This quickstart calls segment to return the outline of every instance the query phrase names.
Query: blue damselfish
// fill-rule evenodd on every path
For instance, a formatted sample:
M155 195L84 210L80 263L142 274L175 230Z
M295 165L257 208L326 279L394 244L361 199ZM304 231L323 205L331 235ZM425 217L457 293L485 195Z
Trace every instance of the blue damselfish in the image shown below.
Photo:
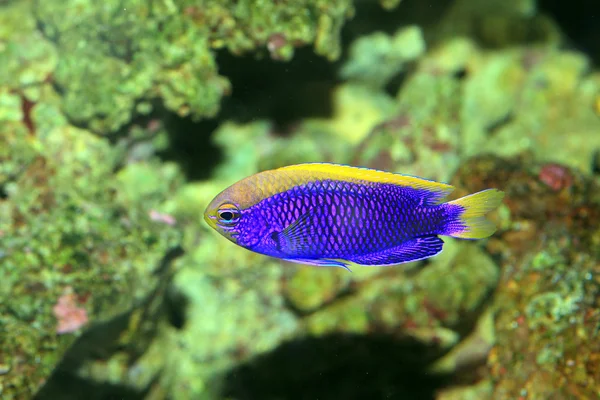
M204 217L207 223L225 237L238 245L255 252L297 263L348 268L349 263L371 266L386 266L424 259L439 254L444 242L437 235L443 235L464 239L479 239L488 237L495 232L495 225L485 218L485 214L499 206L505 194L497 189L489 189L448 202L441 202L454 188L449 185L410 176L364 168L322 163L309 163L289 166L255 174L234 184L215 197L205 210Z

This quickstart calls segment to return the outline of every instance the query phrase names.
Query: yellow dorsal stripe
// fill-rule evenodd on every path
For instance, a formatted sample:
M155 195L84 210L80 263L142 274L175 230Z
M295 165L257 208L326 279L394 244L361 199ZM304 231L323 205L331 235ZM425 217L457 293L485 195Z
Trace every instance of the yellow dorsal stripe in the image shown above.
M324 163L308 163L283 167L278 169L282 171L305 173L309 176L319 175L337 180L354 181L359 180L363 181L383 183L422 189L437 193L441 196L445 196L454 190L453 186L446 184L406 175L399 174L360 167L354 167L345 165Z

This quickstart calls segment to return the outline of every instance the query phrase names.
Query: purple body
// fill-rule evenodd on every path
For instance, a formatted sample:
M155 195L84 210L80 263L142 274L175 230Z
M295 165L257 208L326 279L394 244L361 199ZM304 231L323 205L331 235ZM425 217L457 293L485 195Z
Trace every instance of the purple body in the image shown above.
M342 259L368 265L389 264L416 260L429 257L441 251L443 243L436 235L450 235L466 228L459 219L464 207L451 204L437 204L436 194L426 190L381 183L358 184L341 181L328 181L324 180L293 188L265 199L242 212L242 218L245 222L237 237L238 244L254 251L271 256L287 259L308 262L315 259L315 264L323 265L322 259Z

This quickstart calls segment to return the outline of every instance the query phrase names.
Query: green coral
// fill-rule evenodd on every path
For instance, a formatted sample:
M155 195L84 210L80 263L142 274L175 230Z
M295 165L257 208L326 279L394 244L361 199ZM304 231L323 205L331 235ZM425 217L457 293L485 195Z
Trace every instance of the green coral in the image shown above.
M399 273L391 280L387 278L384 271L375 271L365 276L360 276L370 268L353 268L359 276L351 280L351 294L329 304L318 296L331 296L331 290L339 294L346 291L344 286L346 279L331 280L326 277L301 281L300 277L312 275L310 271L300 271L288 280L287 293L297 307L313 309L318 305L317 311L305 317L304 322L308 334L320 336L334 332L364 333L375 326L379 331L394 332L401 330L425 343L435 342L442 348L450 348L460 339L460 334L452 330L459 324L460 318L475 312L497 284L498 270L494 263L480 250L470 244L447 242L445 251L421 272L413 278L409 277L410 269L404 274ZM448 277L442 280L436 278L440 276Z
M281 342L294 334L297 322L294 317L285 307L278 293L276 282L280 279L281 266L265 263L248 268L251 265L238 263L235 279L230 276L216 277L207 275L199 271L187 268L177 275L175 286L184 293L189 300L188 313L189 321L181 332L172 332L171 354L167 356L165 362L169 370L162 378L165 385L176 398L190 398L205 394L203 387L187 386L186 382L209 382L234 365L257 354L274 349ZM198 342L212 345L198 347Z
M481 248L462 242L456 243L447 241L444 253L438 258L415 279L415 285L424 287L430 295L430 303L432 307L451 311L444 317L444 322L449 326L457 326L465 315L477 309L497 285L500 276L498 267ZM440 276L445 276L446 279L436 279Z
M0 347L0 395L6 399L29 398L46 379L56 394L64 390L50 374L55 367L97 387L119 385L154 398L219 398L229 370L279 350L288 339L303 343L351 336L359 345L377 336L409 338L428 373L460 374L464 368L486 374L475 385L439 391L439 399L534 396L546 397L554 389L568 397L564 376L591 399L597 375L599 312L596 304L597 290L598 194L592 180L566 169L565 187L554 193L539 176L544 167L531 160L553 159L588 172L600 129L597 107L600 77L583 54L558 49L557 27L547 18L538 14L533 0L456 1L431 27L410 22L395 33L352 36L367 17L348 29L354 44L336 72L347 81L332 86L332 116L299 118L284 133L272 120L220 121L211 138L224 157L206 181L187 182L176 164L156 158L157 151L170 148L167 128L137 115L155 117L156 104L195 120L217 116L222 97L233 89L215 61L216 51L270 57L274 61L293 61L295 47L308 45L332 62L341 56L340 28L354 14L352 1L172 0L92 3L85 0L0 2L0 272L5 282L0 288ZM322 269L295 265L256 254L226 241L202 222L203 207L223 188L260 170L309 161L332 161L380 168L454 183L457 196L496 186L507 192L507 201L492 217L500 231L488 240L474 243L447 239L443 253L430 260L391 268ZM74 333L58 335L54 304L71 289L90 321ZM187 252L169 268L155 269L166 250L180 243ZM524 159L468 158L484 152L510 156L530 152ZM116 332L106 343L88 344L89 336ZM383 8L403 10L399 0L381 0ZM401 86L387 85L400 73L405 73ZM337 365L324 360L324 369Z
M52 44L43 37L42 33L36 30L36 20L30 12L30 1L18 1L4 5L0 4L0 86L8 87L13 89L27 87L43 82L49 79L58 61L56 50Z
M80 6L79 1L36 3L36 16L44 26L44 32L57 46L59 59L54 78L63 93L63 106L66 113L71 119L79 123L87 123L95 131L105 133L114 132L130 120L136 107L156 97L161 97L168 108L182 115L209 116L217 112L220 98L229 87L227 80L217 74L215 62L209 48L204 30L195 28L191 21L181 18L182 9L171 2L130 2L126 5L118 1Z
M137 113L148 113L152 108L152 101L160 97L166 107L181 116L190 116L195 119L215 116L218 111L221 98L231 91L229 81L218 73L213 50L224 46L235 55L265 46L273 53L273 57L290 60L293 48L288 43L314 43L316 52L335 60L340 54L339 33L344 20L353 14L350 1L329 2L318 0L310 0L288 4L257 0L235 1L218 1L162 0L149 3L142 1L126 2L113 0L100 4L71 0L66 1L40 1L35 3L35 14L46 36L55 43L59 58L53 78L63 93L63 106L66 114L75 122L88 125L95 132L108 133L117 131Z
M201 224L203 208L197 207L211 199L218 187L212 181L186 186L177 194L175 216L191 222L184 227L184 245L191 249L188 255L180 260L177 274L174 280L172 290L186 298L185 323L179 331L169 326L163 326L163 333L153 345L149 356L140 363L140 368L158 363L166 365L166 372L160 376L161 387L156 390L166 390L177 398L214 398L219 387L218 376L235 365L258 354L272 350L281 342L296 335L298 322L295 316L287 307L281 292L280 284L284 270L280 262L239 248L224 240L207 227ZM210 346L198 346L198 343L210 343ZM156 348L169 348L168 353ZM201 245L196 244L200 233Z
M308 317L305 322L307 333L316 336L322 336L336 332L342 332L346 334L367 334L370 324L370 319L365 307L363 299L359 297L346 300L334 304Z
M320 307L324 304L333 299L346 287L349 282L350 278L347 274L340 276L339 271L333 269L321 270L317 268L299 268L288 282L285 288L285 293L286 297L295 308L304 312L311 311Z
M461 83L451 75L447 74L436 76L425 69L409 76L397 95L396 104L393 112L365 136L356 150L354 163L419 176L426 176L430 179L441 181L448 181L459 162L460 150L459 144L461 127L458 113L461 106Z
M478 41L487 47L499 48L526 44L530 45L535 44L554 46L560 42L561 33L554 22L538 11L537 2L533 0L492 0L484 2L473 0L459 0L452 3L447 11L436 26L432 28L431 37L441 41L449 37L469 37Z
M340 70L340 75L345 79L350 79L365 82L379 89L383 88L392 78L404 69L404 64L421 56L425 50L425 44L420 27L413 26L401 29L392 36L379 32L363 36L356 40L350 47L349 59Z
M522 289L516 299L506 288L502 289L497 300L500 309L497 326L499 339L495 350L499 353L498 360L494 357L492 363L492 372L497 380L495 393L518 393L519 388L526 384L530 393L542 394L552 391L557 391L567 397L577 394L586 398L593 398L597 392L593 389L597 374L596 367L584 367L597 358L600 350L592 338L600 317L594 304L594 298L599 294L596 286L590 281L591 273L594 269L594 262L581 255L575 255L577 261L571 261L567 264L561 264L559 255L556 262L546 268L532 272L525 264L514 278ZM574 386L567 388L560 384L562 378L573 382ZM516 334L521 339L523 344L512 343ZM500 375L498 364L503 366L505 372ZM528 383L521 378L531 373ZM520 313L521 317L515 317L515 313ZM506 329L512 319L511 327ZM523 354L524 358L516 357Z
M152 271L165 250L178 242L179 236L175 230L151 220L148 213L154 208L159 209L167 194L180 184L177 170L168 165L154 165L149 186L144 198L123 196L129 186L141 187L138 181L149 178L135 171L133 164L125 167L122 173L130 177L126 182L113 179L116 156L108 142L84 130L57 123L53 129L39 130L37 136L21 135L13 136L5 129L2 135L14 144L13 149L24 148L28 151L9 153L6 165L19 165L4 186L7 198L0 200L0 230L2 237L2 260L0 270L5 283L0 291L1 323L6 330L1 340L3 350L2 363L8 366L9 372L2 376L2 398L12 399L34 392L48 375L75 337L69 334L57 336L57 319L52 308L70 286L82 303L90 321L97 322L108 320L137 304L158 282ZM13 123L22 132L25 128L19 123ZM33 123L44 126L34 116Z
M444 42L420 59L418 69L407 78L397 95L397 106L393 114L373 129L370 135L365 136L357 158L361 163L385 169L394 169L410 174L446 181L461 159L483 153L493 153L509 156L528 151L538 157L574 166L584 171L590 171L595 150L600 146L600 136L593 134L600 130L600 121L593 106L600 88L599 73L586 74L589 69L589 62L583 55L550 48L533 49L524 47L497 51L482 51L471 41L462 38Z
M550 291L541 291L531 298L525 309L525 314L531 328L544 330L550 336L555 336L576 322L574 317L585 299L586 283L589 272L585 269L581 270L574 268L565 260L565 256L555 244L551 247L536 254L531 263L531 269L546 274L551 270L553 275L551 279L556 282Z
M29 164L36 154L32 141L27 138L29 134L26 127L19 122L22 117L20 106L21 99L16 95L12 95L6 91L0 93L0 124L2 127L2 135L0 135L0 185L4 185L23 171L27 164Z
M591 106L600 88L600 73L585 75L589 68L589 61L581 55L570 52L553 50L546 52L520 52L519 57L532 57L533 67L519 66L513 77L520 77L504 87L512 86L515 95L510 111L511 118L505 124L500 126L483 146L486 151L494 151L503 155L514 155L524 151L532 151L538 158L550 158L554 161L570 165L585 171L589 171L594 150L600 146L600 138L595 134L600 128L600 121ZM530 112L520 112L516 110L527 110Z

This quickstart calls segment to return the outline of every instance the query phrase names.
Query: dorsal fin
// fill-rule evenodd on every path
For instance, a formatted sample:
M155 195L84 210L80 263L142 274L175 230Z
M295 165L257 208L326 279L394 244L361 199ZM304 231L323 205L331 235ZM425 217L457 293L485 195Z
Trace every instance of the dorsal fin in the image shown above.
M439 202L450 193L454 190L453 186L446 184L412 176L378 170L362 167L355 167L346 165L327 163L307 163L283 167L278 170L304 173L315 178L326 179L332 179L352 182L361 181L382 183L423 190L431 193L428 197L430 203L434 204Z

